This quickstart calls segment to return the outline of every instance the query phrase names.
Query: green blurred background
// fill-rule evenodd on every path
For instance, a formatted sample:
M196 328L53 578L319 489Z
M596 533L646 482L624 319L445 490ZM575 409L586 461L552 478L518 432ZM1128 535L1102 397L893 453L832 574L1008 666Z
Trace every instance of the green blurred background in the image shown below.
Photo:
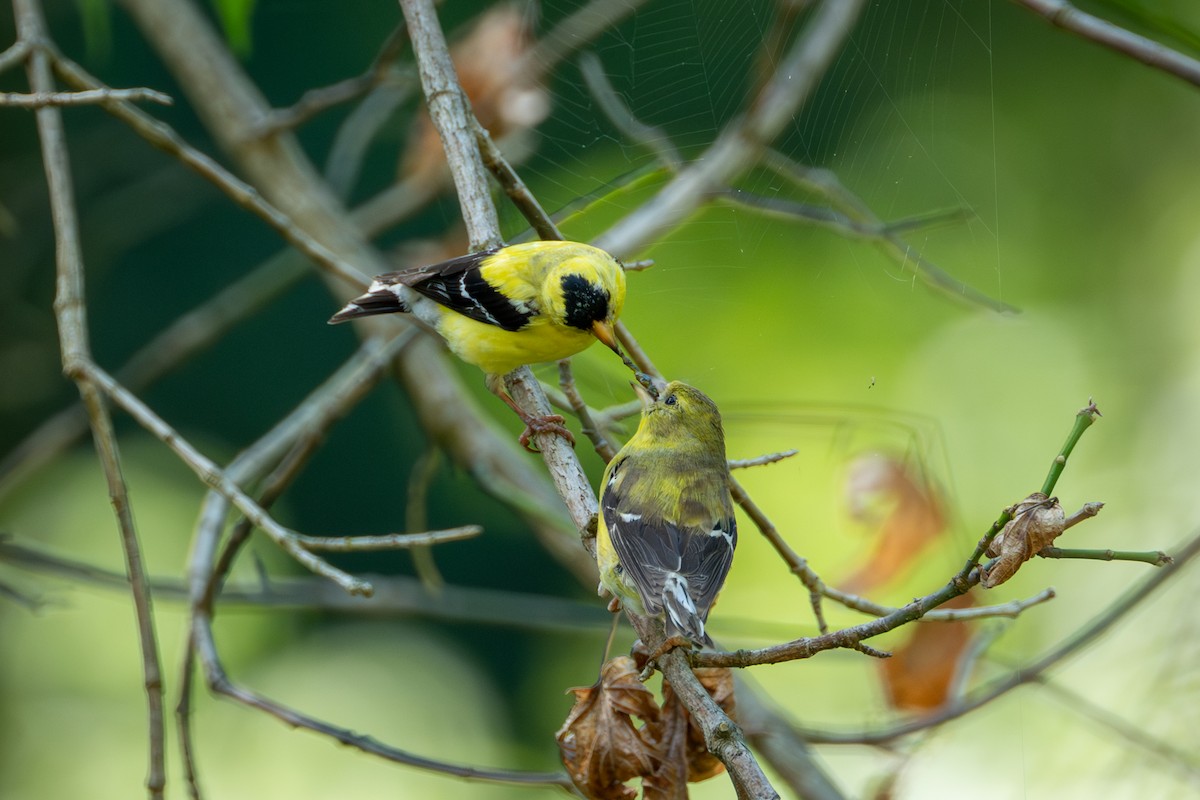
M735 205L715 204L643 254L657 265L632 277L624 319L666 374L702 386L725 410L731 458L796 447L796 459L740 475L797 550L833 585L863 562L874 541L846 512L846 470L863 453L891 453L945 491L950 530L872 598L898 604L941 585L1001 509L1039 486L1077 411L1092 396L1105 416L1085 437L1057 490L1067 510L1102 499L1105 512L1067 537L1064 546L1170 550L1195 530L1200 355L1200 90L1058 31L1013 4L911 1L873 5L813 99L777 143L784 156L832 171L886 220L966 208L969 218L907 234L913 251L1020 313L1002 315L931 291L867 243ZM474 764L555 770L554 732L570 708L564 690L594 681L606 631L601 602L545 556L514 515L445 465L430 494L430 527L482 522L485 535L434 554L447 582L576 600L577 631L287 612L223 612L216 632L233 678L315 715L427 756ZM144 702L131 605L126 593L52 580L0 565L0 580L47 601L38 613L0 601L0 798L136 796L145 777ZM65 112L82 216L93 344L99 363L113 369L169 322L276 252L281 242L264 226L94 108ZM902 769L898 796L990 798L1200 796L1200 782L1038 688L1026 688L933 734ZM226 461L300 401L354 349L352 332L324 325L337 304L314 274L142 396L208 455ZM740 112L754 82L758 47L774 16L768 2L653 1L592 45L613 85L641 120L660 126L690 158ZM0 454L76 395L59 373L53 316L53 243L32 114L0 110ZM209 797L518 797L538 791L467 783L378 762L202 693L196 714L200 775ZM1196 572L1188 569L1104 640L1057 668L1053 677L1129 723L1191 753L1200 749L1200 633L1193 608ZM377 533L402 528L408 475L425 444L400 390L383 384L343 422L276 512L283 523L308 533ZM400 17L395 2L258 2L242 32L245 67L274 105L289 105L305 90L361 72ZM101 473L85 442L51 465L2 488L0 529L20 542L119 571L122 562ZM610 183L654 164L652 153L619 138L567 62L549 83L555 107L522 174L548 209L604 196ZM1054 586L1059 597L1013 622L978 626L997 638L979 677L1038 655L1091 618L1152 567L1039 559L984 600L998 603ZM180 101L155 112L203 149L214 150L174 84L121 11L83 0L47 4L55 40L111 85L157 87ZM158 443L121 418L123 455L147 563L154 576L182 576L202 488ZM744 519L740 549L711 628L729 646L757 646L814 631L806 593ZM853 652L751 671L787 714L809 726L838 730L877 726L891 720L873 661ZM862 747L823 747L820 758L851 796L862 796L903 757ZM372 149L353 200L361 201L391 182L414 105L407 104ZM628 399L627 376L609 355L585 352L575 370L591 403ZM586 240L647 196L645 190L610 195L567 223L567 235ZM385 246L438 235L454 222L456 203L445 198L381 238ZM172 704L184 619L179 604L159 597L155 608ZM319 165L347 111L339 108L302 128L301 139ZM276 576L300 571L259 539L234 574L254 583L256 561ZM738 187L764 197L808 199L765 170L748 175ZM411 557L401 553L342 562L357 571L412 574ZM484 4L452 0L440 10L450 31L467 23ZM505 426L515 421L484 392L478 371L462 365L463 379ZM1182 3L1156 9L1186 30L1200 31L1200 11ZM536 25L544 32L579 4L548 0ZM176 751L170 750L169 797L184 797ZM721 777L695 789L697 798L732 795ZM0 74L0 91L25 91L21 74ZM506 235L521 233L520 216L504 207ZM1 12L0 44L14 39L11 15ZM601 462L580 445L589 472L598 478ZM838 625L861 617L830 611Z

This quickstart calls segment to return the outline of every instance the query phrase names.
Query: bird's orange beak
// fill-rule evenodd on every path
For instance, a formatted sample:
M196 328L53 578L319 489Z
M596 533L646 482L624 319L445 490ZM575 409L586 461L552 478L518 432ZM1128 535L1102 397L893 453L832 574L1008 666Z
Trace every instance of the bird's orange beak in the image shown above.
M616 338L616 334L612 323L605 321L595 321L592 326L592 331L595 337L606 346L620 355Z

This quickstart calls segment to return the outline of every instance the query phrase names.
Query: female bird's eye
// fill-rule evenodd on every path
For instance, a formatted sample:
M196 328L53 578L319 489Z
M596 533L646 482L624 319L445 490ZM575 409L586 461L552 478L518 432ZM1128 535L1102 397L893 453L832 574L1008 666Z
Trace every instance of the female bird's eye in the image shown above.
M672 406L677 405L677 396L673 393L668 395L664 401L665 405Z

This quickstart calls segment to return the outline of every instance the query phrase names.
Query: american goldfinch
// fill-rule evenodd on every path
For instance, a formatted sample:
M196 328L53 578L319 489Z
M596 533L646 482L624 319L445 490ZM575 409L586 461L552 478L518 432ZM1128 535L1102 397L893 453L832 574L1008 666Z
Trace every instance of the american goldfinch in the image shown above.
M550 430L574 442L559 415L536 417L522 410L504 390L503 375L523 365L559 360L577 354L597 339L620 355L613 328L624 304L626 286L623 266L607 252L582 243L562 241L539 241L498 248L376 277L366 293L354 299L328 321L333 324L360 317L393 312L411 312L441 335L453 353L487 372L487 386L520 416L527 426L520 443L527 448L530 434Z
M703 627L731 566L737 535L720 414L714 402L697 389L679 382L672 382L646 407L636 433L609 463L603 475L597 536L597 560L601 578L600 591L608 590L637 613L663 617L669 647L687 644L712 645Z

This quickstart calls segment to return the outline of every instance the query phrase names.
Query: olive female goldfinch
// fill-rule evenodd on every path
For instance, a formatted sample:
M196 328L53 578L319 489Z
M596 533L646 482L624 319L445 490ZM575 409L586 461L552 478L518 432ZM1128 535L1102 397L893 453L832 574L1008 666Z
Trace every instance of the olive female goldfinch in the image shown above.
M601 578L600 591L607 589L636 613L663 617L668 647L688 643L701 646L712 644L703 626L730 569L737 539L736 522L731 498L721 418L715 403L699 390L679 382L672 382L646 407L636 433L609 463L603 475L597 536L597 560Z
M623 266L607 252L582 243L562 241L538 241L493 249L376 277L366 293L354 299L328 321L333 324L360 317L395 312L410 312L439 333L454 354L487 372L487 386L513 409L527 425L520 442L527 447L532 432L553 431L573 441L560 416L535 417L522 410L504 390L503 375L523 365L559 360L576 354L598 340L619 354L614 327L624 303L626 287Z

